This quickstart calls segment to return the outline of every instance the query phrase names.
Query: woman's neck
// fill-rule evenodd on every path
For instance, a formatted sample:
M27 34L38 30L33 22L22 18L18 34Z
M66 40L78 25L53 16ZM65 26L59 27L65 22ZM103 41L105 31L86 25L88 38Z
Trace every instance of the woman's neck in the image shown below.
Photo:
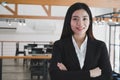
M85 39L86 35L73 35L74 38L78 46L79 48Z

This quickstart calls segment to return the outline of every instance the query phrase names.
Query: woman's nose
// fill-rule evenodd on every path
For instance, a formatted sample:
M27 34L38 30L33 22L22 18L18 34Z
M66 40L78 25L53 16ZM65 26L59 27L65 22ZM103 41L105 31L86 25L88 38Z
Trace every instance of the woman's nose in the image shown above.
M82 25L83 23L83 21L82 20L78 20L77 23L77 25Z

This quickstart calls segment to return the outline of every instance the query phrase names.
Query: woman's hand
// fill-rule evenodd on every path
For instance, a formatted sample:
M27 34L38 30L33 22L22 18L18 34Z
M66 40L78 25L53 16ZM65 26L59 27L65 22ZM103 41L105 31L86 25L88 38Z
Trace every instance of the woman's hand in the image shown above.
M67 69L64 64L60 63L57 63L58 68L61 70L67 71Z
M101 69L98 67L95 68L91 70L90 71L90 77L97 77L101 75Z

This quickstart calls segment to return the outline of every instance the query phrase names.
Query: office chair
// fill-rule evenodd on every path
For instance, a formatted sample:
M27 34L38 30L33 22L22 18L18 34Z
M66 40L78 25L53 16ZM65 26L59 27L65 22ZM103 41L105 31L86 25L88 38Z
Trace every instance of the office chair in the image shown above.
M32 55L34 54L38 55L36 54L44 54L43 48L32 48Z
M48 53L52 54L52 48L47 48L46 51L46 53Z
M44 47L45 48L53 48L53 45L49 44L45 44Z
M33 79L33 76L37 76L37 79L39 80L40 78L40 76L42 76L42 80L47 80L47 60L43 59L31 59L30 64L31 80ZM37 54L44 54L44 52L42 48L32 48L32 54L35 56L37 56Z
M47 80L47 65L46 60L34 59L32 59L31 62L30 68L31 76L31 80L33 79L33 76L37 76L37 79L39 80L40 78L40 76L42 76L42 80Z
M28 44L24 46L24 50L26 54L26 55L30 55L32 52L31 53L32 49L32 48L37 47L37 44ZM24 62L24 64L26 64L27 69L29 65L29 59L25 59ZM27 53L26 51L27 49Z
M24 50L22 51L19 50L19 42L17 42L16 45L16 52L15 56L19 56L17 55L22 54L25 56L26 55Z
M34 48L32 47L37 47L37 44L28 44L29 47Z
M28 44L27 46L28 50L31 50L32 51L32 48L37 47L37 44ZM33 53L31 52L29 52L29 54Z
M22 55L26 56L25 50L21 51L19 49L19 42L17 42L16 45L16 51L15 56L17 56L21 54L24 54ZM23 59L23 64L25 64L25 59ZM16 59L15 60L16 62Z
M113 72L112 74L113 80L120 80L120 74L114 71Z

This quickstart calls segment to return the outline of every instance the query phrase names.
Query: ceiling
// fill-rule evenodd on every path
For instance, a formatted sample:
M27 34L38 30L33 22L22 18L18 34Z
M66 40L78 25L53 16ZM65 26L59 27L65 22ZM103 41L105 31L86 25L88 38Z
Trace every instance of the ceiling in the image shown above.
M83 2L87 4L91 7L104 8L113 8L113 10L115 10L119 8L120 8L120 0L0 0L0 4L1 3L4 1L8 3L9 4L13 4L15 5L15 9L14 10L12 9L8 6L2 6L13 14L14 15L8 15L0 14L0 18L24 18L39 19L64 19L64 17L58 16L51 16L51 6L55 5L56 6L69 6L74 3L77 2ZM28 5L26 4L35 5L41 5L46 13L48 15L46 16L36 16L26 15L28 16L24 15L18 15L18 5L21 4ZM45 7L47 4L48 8Z
M45 5L57 5L64 6L62 5L66 6L64 5L68 6L74 3L75 2L83 2L87 4L92 7L97 7L112 8L120 8L120 3L119 5L120 1L120 0L0 0L0 4L2 1L6 1L7 3L14 4L30 4Z

